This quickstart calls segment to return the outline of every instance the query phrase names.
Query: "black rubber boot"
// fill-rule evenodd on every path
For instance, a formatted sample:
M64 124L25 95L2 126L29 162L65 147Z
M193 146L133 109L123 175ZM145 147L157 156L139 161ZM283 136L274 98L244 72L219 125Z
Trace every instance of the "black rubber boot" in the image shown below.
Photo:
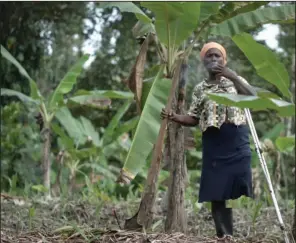
M233 233L233 219L232 208L224 208L224 213L223 218L224 218L223 222L225 227L225 235L231 235L232 237Z
M221 238L225 235L233 235L233 226L232 209L230 208L226 208L226 205L225 201L213 201L211 205L212 205L212 215L214 220L216 231L217 237Z

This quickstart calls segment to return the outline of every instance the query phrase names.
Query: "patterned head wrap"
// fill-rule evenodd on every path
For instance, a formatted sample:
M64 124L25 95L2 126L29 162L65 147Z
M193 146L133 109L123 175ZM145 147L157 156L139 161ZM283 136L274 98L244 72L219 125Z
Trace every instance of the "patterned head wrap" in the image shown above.
M203 47L200 53L200 56L202 60L203 60L207 51L213 48L215 48L219 50L221 52L224 59L224 66L227 62L227 56L225 48L221 45L215 42L208 42L210 43L206 43Z

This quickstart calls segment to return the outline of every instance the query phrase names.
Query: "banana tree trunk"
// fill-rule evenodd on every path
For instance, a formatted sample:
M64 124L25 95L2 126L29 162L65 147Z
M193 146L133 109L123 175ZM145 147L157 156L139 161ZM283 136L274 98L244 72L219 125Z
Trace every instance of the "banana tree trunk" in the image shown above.
M181 232L186 233L187 219L185 211L185 195L187 172L185 155L184 154L184 131L181 125L174 124L170 124L168 129L169 137L168 136L169 141L170 149L169 147L170 155L170 175L168 191L168 206L166 219L165 226L165 231L168 233L177 232Z
M43 133L44 138L43 151L43 180L44 186L47 190L46 193L46 197L49 198L51 197L50 188L50 166L51 168L50 157L51 139L51 133L50 129L45 127L45 128L42 133Z
M132 229L144 227L145 229L150 228L153 220L154 208L155 201L157 193L157 188L158 178L161 167L161 163L163 143L167 125L167 121L165 118L161 123L159 133L153 152L151 164L149 169L145 187L139 209L135 216L125 221L125 229ZM176 90L179 79L179 75L182 61L180 58L177 62L176 68L172 80L172 85L166 108L167 110L171 110L172 101L175 95Z
M295 103L295 96L294 98L295 90L295 55L294 53L292 59L292 63L291 67L292 73L291 92L293 96L293 100ZM294 208L294 220L292 229L292 233L295 240L296 240L296 211ZM292 133L292 127L294 127L295 127L295 117L294 117L292 118L291 119L291 129L288 130L290 136ZM294 125L292 126L292 123L294 123Z
M187 219L185 211L185 195L187 175L186 160L185 156L184 139L184 129L181 125L171 122L170 122L168 126L168 146L170 166L169 167L170 174L168 190L168 207L165 225L165 231L168 233L177 232L181 232L186 233ZM175 99L173 101L172 108L179 114L184 114L184 105L185 89L187 77L187 64L182 64L180 75L180 80L179 89Z
M296 209L294 209L294 224L293 222L292 233L295 240L296 238Z

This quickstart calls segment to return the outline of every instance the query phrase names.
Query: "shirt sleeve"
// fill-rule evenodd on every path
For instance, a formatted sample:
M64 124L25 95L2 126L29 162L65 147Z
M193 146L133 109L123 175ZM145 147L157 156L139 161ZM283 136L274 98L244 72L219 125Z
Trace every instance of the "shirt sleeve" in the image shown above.
M200 85L198 85L194 88L192 96L192 101L189 109L187 113L187 115L194 117L198 119L200 118L201 113L202 109L201 105L202 97L202 91Z

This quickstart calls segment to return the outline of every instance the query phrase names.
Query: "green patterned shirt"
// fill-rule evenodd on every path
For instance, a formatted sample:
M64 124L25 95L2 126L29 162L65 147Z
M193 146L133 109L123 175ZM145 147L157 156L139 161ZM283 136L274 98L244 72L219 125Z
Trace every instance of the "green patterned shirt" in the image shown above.
M237 91L232 81L223 77L222 76L220 84L209 84L205 80L200 83L196 85L193 91L192 100L189 110L187 114L191 116L196 117L199 121L199 127L203 133L208 127L213 126L219 128L226 121L233 124L237 125L246 124L246 120L245 115L243 110L237 107L232 107L219 104L211 100L207 97L206 92L219 93L224 93L237 94ZM239 77L243 82L248 83L246 80L239 76Z

